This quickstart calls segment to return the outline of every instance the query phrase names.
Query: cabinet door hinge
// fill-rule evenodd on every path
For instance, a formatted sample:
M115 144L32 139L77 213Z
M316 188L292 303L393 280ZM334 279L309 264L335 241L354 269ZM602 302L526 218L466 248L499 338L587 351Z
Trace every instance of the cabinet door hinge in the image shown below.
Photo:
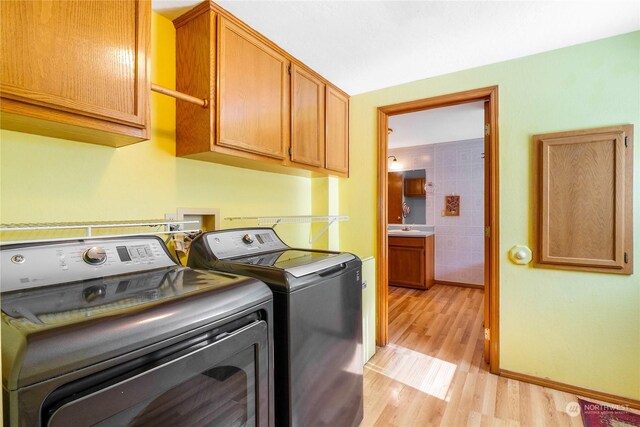
M624 255L624 260L625 264L628 264L629 262L629 256L628 252L625 252Z
M490 124L488 123L486 124L485 125L484 131L485 129L485 135L488 136L490 135Z
M484 339L487 341L491 340L490 339L490 330L489 328L485 328L484 331Z
M629 136L625 136L625 147L628 147L629 145Z
M288 154L291 159L292 156L292 150L290 146L288 149Z
M291 75L292 71L291 65L289 65L287 71L288 69L288 74Z
M490 238L491 236L491 230L490 226L485 226L485 237Z

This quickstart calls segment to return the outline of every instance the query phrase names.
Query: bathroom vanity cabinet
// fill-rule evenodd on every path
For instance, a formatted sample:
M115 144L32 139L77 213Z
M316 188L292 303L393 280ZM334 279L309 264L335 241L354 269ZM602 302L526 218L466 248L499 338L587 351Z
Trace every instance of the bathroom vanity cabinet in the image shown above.
M388 236L388 259L389 285L394 286L407 287L421 289L428 289L434 284L434 235L419 235L407 237Z

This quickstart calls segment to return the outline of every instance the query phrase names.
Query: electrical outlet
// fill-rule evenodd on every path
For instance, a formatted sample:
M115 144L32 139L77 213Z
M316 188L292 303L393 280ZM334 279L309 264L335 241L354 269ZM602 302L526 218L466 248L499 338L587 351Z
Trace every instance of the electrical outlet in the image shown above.
M166 213L164 216L166 221L177 221L177 214L171 213Z

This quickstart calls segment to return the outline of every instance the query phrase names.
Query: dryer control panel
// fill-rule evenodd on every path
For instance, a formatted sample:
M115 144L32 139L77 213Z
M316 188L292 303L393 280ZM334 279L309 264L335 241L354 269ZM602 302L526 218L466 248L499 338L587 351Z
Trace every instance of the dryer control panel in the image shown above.
M154 236L138 236L129 238L87 239L37 244L9 245L0 247L0 291L2 292L84 280L150 270L177 265L167 251L162 240Z
M211 253L218 259L225 259L261 253L288 249L289 247L283 243L272 228L248 228L246 229L236 229L224 230L207 233L205 237Z

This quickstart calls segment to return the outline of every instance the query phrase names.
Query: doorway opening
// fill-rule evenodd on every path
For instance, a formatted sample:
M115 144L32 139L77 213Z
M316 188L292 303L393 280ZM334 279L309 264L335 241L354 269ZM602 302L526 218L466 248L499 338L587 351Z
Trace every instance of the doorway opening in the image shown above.
M389 117L463 104L481 103L484 114L484 134L481 142L484 158L480 163L484 171L484 196L481 201L483 214L484 241L479 243L484 245L484 271L470 271L460 275L462 279L483 274L484 294L484 358L489 365L490 372L499 373L498 291L499 226L498 217L498 87L494 86L382 107L378 109L378 219L378 252L377 325L376 344L384 347L389 341L389 249L388 226L394 223L403 223L403 217L409 218L411 211L405 206L397 213L391 214L389 209L398 201L390 201L387 192L391 181L403 182L402 178L388 173L394 169L399 169L397 152L390 152L388 147L389 135ZM428 173L423 179L422 172L418 169L407 176L407 189L417 181L426 192L445 197L444 192L452 192L429 181ZM450 198L445 199L444 210L448 210L447 203L451 201L450 212L454 215L462 209L460 197L453 191ZM431 221L438 215L447 215L431 206ZM425 204L426 213L419 212L420 217L425 216L429 220L429 205ZM456 280L464 283L481 281L476 277L472 280ZM438 235L436 224L436 240ZM401 228L413 228L405 226Z

